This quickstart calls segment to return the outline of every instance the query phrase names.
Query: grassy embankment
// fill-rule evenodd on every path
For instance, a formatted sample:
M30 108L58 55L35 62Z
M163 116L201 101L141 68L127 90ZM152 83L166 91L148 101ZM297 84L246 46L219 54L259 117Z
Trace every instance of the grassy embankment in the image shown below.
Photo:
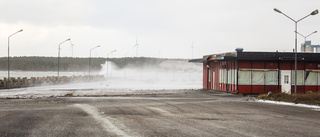
M269 94L271 95L263 94L258 96L257 98L263 100L269 100L278 101L289 102L302 104L319 105L320 107L320 93L316 93L298 94L291 94L281 93L278 93L274 94Z

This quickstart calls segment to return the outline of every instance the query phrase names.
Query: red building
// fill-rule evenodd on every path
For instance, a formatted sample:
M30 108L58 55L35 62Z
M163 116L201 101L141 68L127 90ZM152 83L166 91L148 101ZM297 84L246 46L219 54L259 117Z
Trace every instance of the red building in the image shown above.
M205 56L201 59L190 60L190 62L203 62L203 89L211 89L229 92L246 94L267 93L270 91L274 93L283 92L290 93L294 93L295 79L295 54L287 52L243 52L243 49L236 49L236 52L209 55ZM320 53L297 53L297 93L305 93L309 91L316 92L320 92Z

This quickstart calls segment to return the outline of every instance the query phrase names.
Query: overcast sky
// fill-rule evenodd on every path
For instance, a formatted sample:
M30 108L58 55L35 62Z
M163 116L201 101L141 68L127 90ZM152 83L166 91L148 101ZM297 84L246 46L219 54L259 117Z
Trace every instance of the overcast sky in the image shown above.
M102 47L92 50L92 57L106 57L111 50L118 50L109 57L132 57L136 56L135 44L137 39L139 46L137 56L169 58L191 58L193 53L193 58L199 58L203 55L226 52L232 52L235 48L242 47L246 51L283 51L290 52L294 47L294 22L282 15L272 10L276 8L296 20L309 14L320 7L320 0L0 0L0 57L6 57L8 48L8 36L23 28L23 32L10 37L10 56L58 56L58 44L70 37L74 47L73 57L88 57L92 48L98 45ZM298 23L298 31L305 36L315 31L320 31L320 15L315 15L307 18ZM71 56L71 42L66 42L61 45L61 56ZM309 37L313 45L320 45L320 32ZM298 36L298 46L304 42L304 37ZM192 53L192 42L194 47Z

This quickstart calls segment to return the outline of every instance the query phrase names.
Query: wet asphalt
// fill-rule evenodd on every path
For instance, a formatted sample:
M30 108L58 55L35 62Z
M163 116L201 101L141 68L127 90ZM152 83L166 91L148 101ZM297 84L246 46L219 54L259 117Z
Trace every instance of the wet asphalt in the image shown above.
M144 94L125 96L101 97L65 97L49 98L27 99L0 99L0 136L103 136L203 136L282 136L320 136L320 112L309 108L261 103L252 101L253 97L243 96L214 91L189 91L166 94Z

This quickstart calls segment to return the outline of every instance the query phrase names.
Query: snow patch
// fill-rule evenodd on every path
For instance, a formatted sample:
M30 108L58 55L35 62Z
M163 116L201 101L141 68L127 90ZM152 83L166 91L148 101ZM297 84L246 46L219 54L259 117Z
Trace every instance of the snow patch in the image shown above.
M298 104L287 102L272 101L268 100L257 100L255 101L264 103L277 104L282 105L293 106L300 107L311 108L317 111L320 111L320 106L312 105L302 104Z

